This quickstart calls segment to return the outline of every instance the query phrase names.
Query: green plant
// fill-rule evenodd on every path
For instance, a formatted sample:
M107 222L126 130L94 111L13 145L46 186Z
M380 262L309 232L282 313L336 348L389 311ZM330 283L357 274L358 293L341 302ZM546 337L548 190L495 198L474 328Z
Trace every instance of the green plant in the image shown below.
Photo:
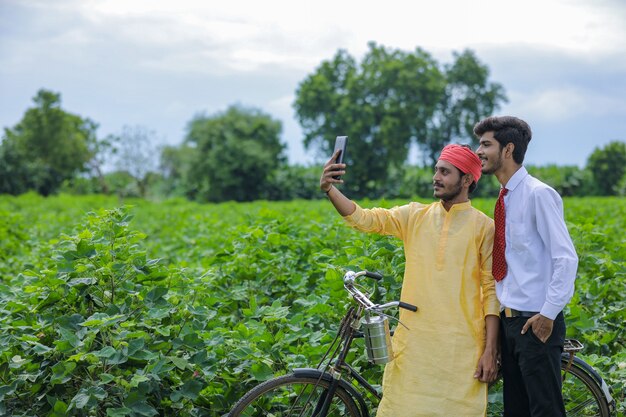
M403 246L392 237L361 234L345 226L326 200L309 201L200 204L178 199L157 203L131 199L134 209L114 208L120 203L116 197L63 195L46 198L29 194L18 197L0 195L0 414L20 416L93 415L164 415L221 417L243 393L260 381L293 368L317 364L347 302L340 279L344 268L380 271L386 279L373 299L398 298L404 266ZM626 301L623 296L626 260L623 232L626 227L626 200L618 198L564 198L566 220L580 259L575 295L566 312L568 335L586 344L583 358L593 364L612 389L622 416L626 413L624 384ZM382 369L357 360L360 370L370 381L380 381ZM488 199L473 199L471 204L491 216L496 196ZM361 206L394 206L406 200L360 201Z
M64 235L59 239L44 268L38 271L28 269L17 277L21 285L2 295L2 307L5 312L0 323L2 330L0 353L0 401L4 412L13 415L46 415L151 416L163 412L170 414L189 408L206 383L199 375L206 356L201 353L203 344L196 341L189 327L199 314L211 314L197 309L187 300L189 289L184 271L162 265L158 259L149 259L141 245L145 235L129 229L128 224L131 218L127 208L118 208L89 215L84 229L71 236Z

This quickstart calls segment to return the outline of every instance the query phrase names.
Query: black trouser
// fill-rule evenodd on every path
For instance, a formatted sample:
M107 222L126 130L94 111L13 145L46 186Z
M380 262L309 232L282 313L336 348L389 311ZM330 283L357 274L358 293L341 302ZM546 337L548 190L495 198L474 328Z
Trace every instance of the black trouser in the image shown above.
M565 324L562 312L555 319L552 333L545 343L541 342L533 333L530 327L525 334L521 334L522 328L529 317L517 317L507 318L501 315L501 346L502 368L504 387L504 417L565 417L565 413L561 390L562 384L560 366L565 334Z

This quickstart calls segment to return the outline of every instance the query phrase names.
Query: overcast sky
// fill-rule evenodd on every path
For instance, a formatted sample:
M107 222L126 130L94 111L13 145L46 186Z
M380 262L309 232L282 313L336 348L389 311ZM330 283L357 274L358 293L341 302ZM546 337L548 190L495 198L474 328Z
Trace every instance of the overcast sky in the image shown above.
M431 53L441 64L452 61L452 52L471 48L491 70L491 80L503 84L510 101L497 114L512 114L527 120L535 132L525 162L542 165L550 163L583 165L594 148L615 140L626 140L626 0L508 0L366 1L318 0L312 1L204 0L0 0L0 127L13 127L21 118L41 87L61 93L63 109L99 122L99 136L121 132L123 126L143 126L155 132L161 143L181 144L187 123L198 113L215 114L234 104L258 108L283 122L283 142L287 144L290 163L316 163L316 153L302 149L302 134L291 107L298 84L324 60L332 58L338 49L345 49L358 60L365 54L369 40L391 48L413 51L418 46Z

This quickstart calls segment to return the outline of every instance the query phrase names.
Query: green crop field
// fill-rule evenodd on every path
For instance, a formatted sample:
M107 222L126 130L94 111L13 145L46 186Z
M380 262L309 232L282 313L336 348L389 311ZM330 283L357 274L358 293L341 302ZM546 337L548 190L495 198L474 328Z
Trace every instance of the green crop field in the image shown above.
M29 194L18 197L0 196L0 415L27 416L222 416L243 393L257 383L294 367L316 366L349 302L340 279L345 269L367 269L381 272L386 277L376 290L377 300L397 299L405 260L400 242L392 238L361 234L346 227L327 201L258 202L203 205L175 199L158 203L139 200L123 201L107 197L41 197ZM602 374L616 396L620 416L625 416L626 362L625 328L626 316L626 199L612 198L565 198L566 220L580 258L575 296L567 308L568 337L577 338L586 345L582 357ZM366 365L362 348L354 353L362 371L372 381L380 380L382 368ZM491 216L495 199L475 200L474 205ZM361 201L362 206L391 206L404 201Z

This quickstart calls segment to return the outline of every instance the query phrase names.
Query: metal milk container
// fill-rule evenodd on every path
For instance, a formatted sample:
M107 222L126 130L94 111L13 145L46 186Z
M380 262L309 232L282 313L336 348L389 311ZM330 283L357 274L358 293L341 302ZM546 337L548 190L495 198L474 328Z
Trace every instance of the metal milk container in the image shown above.
M394 358L389 327L389 322L387 317L375 315L370 317L366 316L361 321L366 347L367 356L369 361L374 364L385 364L389 362Z

